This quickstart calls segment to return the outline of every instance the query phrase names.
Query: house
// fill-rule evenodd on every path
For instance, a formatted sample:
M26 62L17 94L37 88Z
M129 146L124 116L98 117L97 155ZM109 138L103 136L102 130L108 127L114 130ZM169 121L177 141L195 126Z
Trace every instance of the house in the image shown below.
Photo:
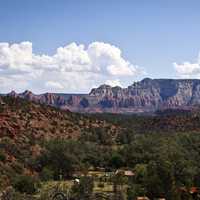
M199 188L195 187L191 187L189 190L189 192L193 199L199 199L200 195L200 191Z
M200 193L200 188L196 187L187 188L185 187L180 187L179 190L180 192L184 192L192 194L195 194Z
M80 184L80 179L76 178L74 181L74 184Z
M135 175L131 170L127 170L125 171L124 172L124 176L126 176L131 177Z
M106 171L105 168L101 167L96 167L96 171L105 172Z
M74 178L79 178L84 175L83 174L81 171L77 171L73 173L72 176Z
M135 173L134 172L130 170L125 170L120 169L116 170L115 174L118 175L126 176L127 177L131 177L135 176Z
M4 106L6 104L4 102L0 100L0 105Z
M136 200L151 200L149 198L144 196L145 197L137 197Z
M196 187L187 188L185 187L181 187L180 189L179 187L179 192L183 195L189 193L192 197L193 199L197 199L197 196L199 199L200 193L200 188Z
M164 198L159 198L156 200L167 200Z
M189 191L190 194L196 194L200 192L199 189L200 188L195 187L191 187Z

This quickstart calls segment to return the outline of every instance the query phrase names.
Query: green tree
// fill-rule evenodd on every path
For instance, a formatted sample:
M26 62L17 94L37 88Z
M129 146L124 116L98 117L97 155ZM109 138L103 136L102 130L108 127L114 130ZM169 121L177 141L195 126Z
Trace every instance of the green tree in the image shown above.
M77 182L73 187L72 186L71 192L72 196L76 199L74 200L90 200L92 197L93 192L94 184L93 178L91 177L83 176L85 177L81 177L79 185Z
M110 159L110 163L108 164L110 164L112 168L117 169L123 166L124 166L124 161L122 155L118 154L120 153L114 152L111 157Z
M33 177L24 175L20 175L16 177L15 177L12 183L14 188L19 192L22 193L31 194L35 193L37 189L37 185L38 183Z
M40 176L42 181L47 181L52 180L54 176L53 177L54 173L53 175L53 170L49 169L48 167L44 167L42 170L42 173L41 171Z
M46 149L46 150L39 159L42 166L47 166L51 169L53 169L55 179L60 179L62 175L62 178L71 176L72 172L79 167L80 163L80 153L81 155L79 143L76 143L72 141L68 141L57 139L49 142L45 145Z

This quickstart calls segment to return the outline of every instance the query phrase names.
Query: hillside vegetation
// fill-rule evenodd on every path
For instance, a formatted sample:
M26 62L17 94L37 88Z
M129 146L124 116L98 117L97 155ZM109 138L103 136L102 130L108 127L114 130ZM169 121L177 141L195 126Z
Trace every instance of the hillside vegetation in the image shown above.
M0 108L0 161L1 175L5 174L8 182L13 175L18 172L23 173L33 174L36 172L32 167L32 162L41 152L43 143L54 139L79 140L84 140L84 138L88 138L90 140L94 140L98 143L106 144L112 143L121 128L106 122L105 120L99 120L72 113L68 111L64 111L48 106L31 102L20 98L2 97Z
M109 193L118 194L119 199L134 199L138 196L147 196L151 199L164 197L170 200L189 199L187 191L189 187L200 187L200 138L199 136L200 124L199 110L189 112L183 111L175 112L170 110L158 112L156 116L148 116L101 114L87 115L72 113L68 111L64 111L48 106L31 102L24 99L8 97L1 97L0 106L0 191L5 191L10 185L14 189L15 199L19 194L19 199L29 199L34 198L42 200L43 184L52 181L65 181L70 192L75 200L80 200L80 194L83 200L92 199L96 191L104 193L109 189ZM72 181L75 173L83 175L96 174L99 169L103 170L112 174L109 180L103 180L95 179L96 175L89 179L82 177L79 187L74 187ZM135 175L131 180L120 176L120 177L114 175L117 169L128 169L133 171ZM84 191L90 192L85 195ZM184 194L179 191L185 191Z

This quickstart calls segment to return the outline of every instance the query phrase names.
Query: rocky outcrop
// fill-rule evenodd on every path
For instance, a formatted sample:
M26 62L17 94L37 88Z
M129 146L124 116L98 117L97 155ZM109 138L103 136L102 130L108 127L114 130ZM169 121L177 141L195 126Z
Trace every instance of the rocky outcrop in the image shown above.
M0 105L3 105L4 103L1 97L0 98Z
M38 98L40 103L48 104L49 105L53 105L58 107L66 104L66 103L65 99L61 96L54 94L50 93L46 93L38 96L40 97Z
M61 96L57 94L50 93L46 93L38 95L35 94L30 91L27 90L22 93L17 94L15 91L13 91L9 93L8 92L8 96L14 97L18 97L26 99L30 101L33 101L38 103L50 105L58 107L63 105L67 104L66 100Z
M191 80L183 79L185 80L165 79L152 79L146 78L139 82L136 82L126 88L114 87L113 88L109 86L104 85L92 90L90 94L88 94L100 99L99 104L102 108L108 108L115 107L120 113L120 110L125 110L135 112L139 111L138 110L146 112L147 111L154 111L158 109L175 108L193 106L200 104L200 80Z
M135 82L126 88L116 87L112 87L108 85L102 85L97 88L93 88L89 94L58 94L48 93L36 95L29 91L26 91L23 93L18 94L13 91L8 95L16 97L18 96L33 101L46 104L51 105L65 109L69 109L73 111L80 112L114 112L118 113L131 112L152 112L158 109L189 107L199 105L200 103L200 80L194 79L154 79L146 78L141 81Z

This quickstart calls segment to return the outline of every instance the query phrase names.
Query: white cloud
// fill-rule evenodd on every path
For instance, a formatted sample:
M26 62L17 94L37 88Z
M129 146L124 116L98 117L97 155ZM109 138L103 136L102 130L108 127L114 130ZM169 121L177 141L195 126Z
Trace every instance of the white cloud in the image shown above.
M88 48L88 53L94 66L96 69L96 70L108 73L110 75L112 75L117 76L115 75L124 76L129 76L136 75L139 71L137 66L134 66L124 59L121 54L121 50L118 48L112 45L106 43L100 42L95 42L91 44L90 44Z
M23 42L19 44L14 44L10 45L7 43L0 43L0 66L4 69L16 71L26 72L30 72L32 68L32 45L30 42Z
M115 79L117 80L106 80L105 84L109 85L113 87L115 86L119 86L122 87L122 85L119 79Z
M198 59L195 63L187 62L183 62L183 64L177 64L175 61L173 64L175 70L178 76L182 77L183 78L199 78L200 76L200 55Z
M138 75L141 71L139 67L131 64L129 61L123 58L121 50L117 47L107 43L99 42L94 42L88 45L87 47L81 44L72 43L63 47L58 47L54 55L42 55L33 53L32 44L31 42L22 42L17 44L0 43L0 80L3 92L13 89L23 90L26 89L32 89L36 91L43 91L51 87L55 89L55 91L59 90L63 90L63 92L76 91L86 91L91 88L92 85L97 85L108 80L115 80L110 83L113 84L120 84L119 79L123 77L131 77ZM14 84L15 80L22 84ZM14 86L11 86L13 82Z
M52 81L47 81L45 84L46 87L52 89L63 89L64 88L62 84L58 82Z

